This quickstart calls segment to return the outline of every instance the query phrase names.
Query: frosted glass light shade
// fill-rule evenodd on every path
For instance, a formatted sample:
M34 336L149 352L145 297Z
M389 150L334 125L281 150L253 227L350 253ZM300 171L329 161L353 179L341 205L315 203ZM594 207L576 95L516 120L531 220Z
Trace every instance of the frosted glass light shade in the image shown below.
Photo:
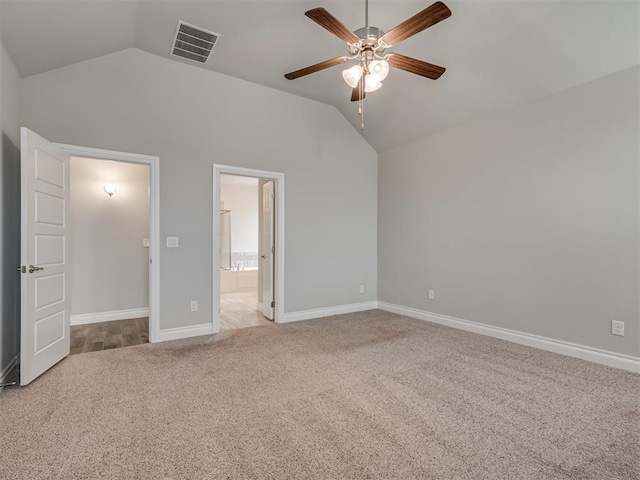
M103 188L106 193L110 196L111 196L115 193L117 189L117 185L113 184L105 184Z
M368 93L371 92L375 91L382 87L382 83L374 78L372 75L368 74L365 76L365 80L364 91Z
M369 63L369 71L372 77L376 79L377 81L382 82L387 76L389 72L389 65L387 61L383 60L375 60Z
M362 75L362 67L359 65L355 65L350 68L343 71L342 74L343 78L348 85L352 88L356 87Z

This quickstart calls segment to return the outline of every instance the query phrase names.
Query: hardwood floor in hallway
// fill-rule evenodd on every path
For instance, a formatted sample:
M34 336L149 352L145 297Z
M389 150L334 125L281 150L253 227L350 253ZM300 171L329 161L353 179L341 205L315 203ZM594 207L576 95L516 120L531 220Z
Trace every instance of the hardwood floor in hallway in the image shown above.
M149 322L148 317L120 320L83 325L71 326L71 349L70 354L76 354L110 349L142 344L149 343Z

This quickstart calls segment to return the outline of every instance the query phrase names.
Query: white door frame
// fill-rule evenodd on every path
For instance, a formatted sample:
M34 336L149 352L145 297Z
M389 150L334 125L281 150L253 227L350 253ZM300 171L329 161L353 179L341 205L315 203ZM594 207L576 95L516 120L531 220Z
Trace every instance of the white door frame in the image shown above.
M213 332L217 334L220 330L220 228L220 215L215 213L220 212L220 176L224 174L251 177L269 180L273 180L275 184L275 253L276 257L275 268L275 302L274 321L278 323L284 320L284 230L284 173L213 164L213 213L212 217L213 227L213 261L212 284L213 288L212 317Z
M55 143L71 155L77 157L84 157L102 160L108 160L147 165L149 166L149 257L150 261L149 268L149 342L154 343L159 342L160 310L159 306L160 268L159 202L160 198L159 167L159 157L78 146L65 144Z

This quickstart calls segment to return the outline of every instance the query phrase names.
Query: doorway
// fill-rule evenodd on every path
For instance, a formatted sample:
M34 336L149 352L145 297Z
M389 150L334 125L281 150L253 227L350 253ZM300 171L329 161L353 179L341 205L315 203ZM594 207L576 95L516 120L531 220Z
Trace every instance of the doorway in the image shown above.
M149 166L145 164L71 156L69 162L69 201L70 205L69 234L73 247L68 253L69 275L68 286L70 302L70 355L149 343Z
M69 168L71 156L149 165L148 193L149 203L149 338L151 342L157 341L159 326L158 304L159 298L159 198L158 157L149 156L53 143L24 127L21 130L21 267L21 320L20 385L27 385L70 353L69 245L72 241L69 226Z
M272 321L279 322L282 318L284 291L283 265L284 247L284 210L283 206L284 174L214 164L213 208L213 332L268 324Z
M273 256L260 258L262 236L260 210L260 192L265 181L254 177L223 174L220 178L220 301L220 331L269 324L273 317L264 315L258 308L260 294L259 289L265 264L273 262ZM266 279L271 285L272 275ZM267 181L272 185L274 181ZM270 303L272 297L268 295Z
M148 167L148 238L143 239L143 248L147 249L148 255L148 309L147 313L148 321L148 339L151 344L159 341L160 321L160 310L159 306L160 290L160 216L159 208L160 200L159 157L154 156L100 149L64 144L53 144L61 148L71 156L97 160L110 161L126 164L130 164Z

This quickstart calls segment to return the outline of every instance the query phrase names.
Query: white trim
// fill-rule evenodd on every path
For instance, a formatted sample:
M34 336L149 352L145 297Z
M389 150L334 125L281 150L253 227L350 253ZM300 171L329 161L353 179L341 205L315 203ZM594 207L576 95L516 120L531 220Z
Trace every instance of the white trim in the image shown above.
M256 305L256 310L261 313L263 313L271 309L270 303L266 302L262 302L258 301Z
M377 302L374 301L370 302L365 302L329 307L314 309L285 313L283 319L278 323L286 323L325 317L329 316L345 314L376 309L377 307Z
M212 325L209 323L196 325L193 326L164 329L159 331L158 342L161 342L205 335L209 335L213 333Z
M274 322L279 323L284 322L284 300L285 296L284 285L284 262L285 242L284 233L285 211L284 207L285 201L285 190L284 181L285 177L283 173L214 164L213 169L213 212L220 212L220 175L225 174L251 177L275 181L276 224L275 233L276 260L275 265L275 301ZM220 239L217 233L220 229L220 216L215 213L212 217L213 248L212 287L212 327L214 333L218 333L220 329L220 258L219 254L220 246Z
M378 308L382 310L459 329L493 337L536 348L601 364L634 372L640 372L640 358L563 341L471 321L384 302L378 302Z
M20 353L18 353L9 363L5 368L0 374L0 384L5 383L6 380L9 374L18 363L20 357ZM0 387L0 392L5 387Z
M154 343L159 341L160 321L160 202L159 157L100 149L80 146L56 143L60 147L69 152L73 156L86 157L107 160L112 160L131 163L144 164L149 165L149 256L150 260L149 271L149 310L148 314L149 320L149 342Z
M148 317L149 313L149 308L142 308L122 310L102 312L79 314L70 316L70 325L74 326L77 325L81 325L128 319Z

